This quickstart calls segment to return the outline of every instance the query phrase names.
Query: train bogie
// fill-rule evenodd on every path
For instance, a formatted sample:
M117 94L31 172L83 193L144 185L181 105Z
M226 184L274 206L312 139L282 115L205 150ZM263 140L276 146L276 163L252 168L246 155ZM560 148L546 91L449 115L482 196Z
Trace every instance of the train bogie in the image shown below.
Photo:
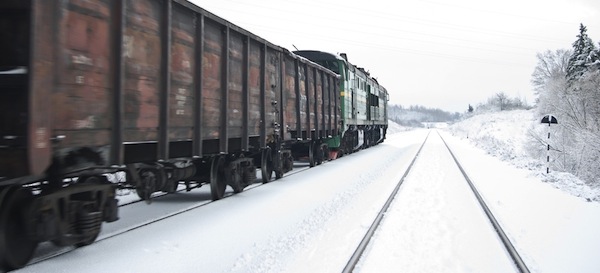
M59 190L43 190L39 193L41 187L36 187L36 194L29 188L16 185L0 187L0 268L8 270L24 266L31 257L39 242L50 241L59 246L73 245L78 247L87 245L95 241L100 232L102 222L112 222L118 220L117 204L114 187L107 180L105 176L81 176L79 180L86 180Z

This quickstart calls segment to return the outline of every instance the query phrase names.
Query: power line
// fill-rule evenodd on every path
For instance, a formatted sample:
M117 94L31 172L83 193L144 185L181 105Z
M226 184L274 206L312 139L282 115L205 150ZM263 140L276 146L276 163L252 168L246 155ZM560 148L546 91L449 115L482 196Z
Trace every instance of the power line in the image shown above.
M255 20L248 22L239 22L240 26L245 27L252 26L256 29L265 31L260 33L278 33L300 35L309 35L312 37L317 37L321 40L334 41L338 41L342 44L350 44L363 47L391 50L398 52L408 53L466 61L473 61L483 63L496 63L510 65L525 65L513 62L498 61L473 57L467 57L459 55L405 48L385 46L374 42L365 42L366 39L360 39L362 37L373 34L373 32L367 32L358 30L347 25L345 21L335 22L332 24L324 24L314 23L318 19L325 19L330 21L333 19L344 18L343 13L336 10L335 16L328 18L319 17L313 12L308 19L300 10L291 20L299 22L302 28L290 30L291 29L282 29L277 23L273 26L269 26L262 24L257 24ZM446 36L394 28L389 25L376 25L364 23L362 25L375 30L386 31L385 35L389 38L396 41L411 41L472 50L488 51L492 54L500 53L518 55L535 56L534 51L531 54L522 52L523 50L538 51L537 49L518 47L511 44L506 45L502 45L502 48L511 48L521 50L516 52L512 52L494 49L499 44L478 40L463 39L456 37L450 37ZM261 1L255 1L251 4L229 0L221 0L228 2L248 6L258 7L265 11L276 11L274 12L266 12L254 13L255 17L279 19L275 14L280 14L279 12L287 13L290 10L278 8L281 6L260 5ZM304 31L310 27L315 27L319 28L326 26L332 31L337 33L342 32L352 33L352 36L348 35L344 36L346 38L332 38L328 35L319 35L314 31L308 33ZM247 17L249 9L240 8L232 9L235 5L228 5L221 9L230 11L234 14L242 14ZM425 39L412 38L398 33L407 33L422 36L443 39L433 41ZM476 29L472 28L467 30L463 26L459 26L461 31L482 33ZM530 39L537 40L531 36L513 35L509 33L504 34L519 37L519 39ZM436 25L440 23L428 20L414 19L418 21L424 21ZM463 45L450 42L451 41L459 41L468 43L472 45ZM328 2L322 2L316 8L322 7L330 5ZM448 29L457 29L446 24L444 27ZM472 44L476 44L487 45L482 47L473 46ZM400 19L411 21L412 18L407 17ZM350 37L359 37L359 39L351 39ZM369 13L368 9L362 12ZM483 31L487 34L491 33L488 31ZM355 17L354 21L359 20ZM342 5L340 9L345 8Z
M569 25L573 25L575 23L558 20L552 20L544 18L514 14L510 13L502 12L495 10L484 9L474 8L470 6L466 6L449 3L444 3L432 1L424 0L420 0L420 2L428 3L433 5L437 5L451 7L461 9L470 10L478 12L482 12L492 14L496 14L504 16L527 19L532 20L543 22L554 23Z
M350 12L343 12L343 10L354 11L346 6L332 6L327 2L319 2L310 6L318 6L312 10L322 10L328 7L332 7L336 9L336 17L318 17L315 13L299 14L300 9L291 11L296 13L292 18L286 17L287 22L294 21L304 25L309 25L319 27L338 25L348 25L351 23L357 23L363 26L378 29L382 28L410 33L412 31L400 30L397 28L393 28L385 24L377 24L373 18L384 21L407 22L430 26L437 28L442 32L448 32L448 30L454 30L469 33L483 34L498 37L507 37L540 42L564 43L564 41L553 38L539 36L535 36L534 33L522 34L461 25L451 23L412 17L394 15L381 11L374 12L367 9L361 10L361 16L357 18L353 17ZM221 0L240 5L257 8L275 12L266 12L254 13L258 18L270 18L276 20L281 19L274 14L289 14L290 10L278 8L281 6L259 5L260 1L256 1L251 4L244 2L238 2L234 0ZM233 9L234 5L228 5L222 10L227 10L239 14L244 15L248 14L249 9ZM446 39L462 40L457 38L444 37L439 35L425 33L421 33L422 36L442 37ZM332 22L332 24L323 24L313 23L319 19ZM294 3L303 4L295 1L286 1L286 3ZM462 39L464 42L469 40ZM305 15L310 17L302 16Z
M306 7L310 6L312 12L306 15L315 16L314 11L327 10L331 10L335 11L335 20L351 19L364 25L369 25L375 27L382 27L379 25L372 25L373 19L397 20L413 22L439 27L443 30L446 29L452 29L476 33L493 35L498 36L498 35L510 37L515 37L530 40L538 41L563 42L562 40L548 37L538 36L530 34L522 34L511 32L501 31L475 27L471 25L467 26L434 20L430 20L408 16L400 16L395 13L389 13L388 10L384 9L374 11L368 8L372 4L365 4L361 1L360 12L356 12L356 8L350 5L342 5L332 4L331 2L323 1L308 4L304 1L287 0L286 4L296 4L296 7ZM300 12L300 9L289 10L280 8L280 5L270 6L272 5L256 5L261 1L255 1L250 4L246 2L241 3L236 0L223 0L230 2L254 7L258 6L262 9L278 11L286 13L291 12ZM302 20L302 17L297 14L292 18L286 18L286 20ZM360 16L351 16L357 13Z
M394 52L417 54L422 56L437 57L448 59L485 64L497 64L511 66L530 66L524 63L505 61L499 61L491 59L476 58L476 57L447 54L431 51L427 51L407 48L387 46L380 43L366 42L359 42L355 40L343 39L336 38L334 39L326 36L316 35L312 33L310 34L314 37L319 37L320 40L329 41L335 41L345 45L352 45L370 49L371 50L375 50L379 49ZM281 30L275 30L271 28L266 28L271 32L277 32L289 34L289 31ZM258 26L259 28L263 28L262 26ZM293 32L296 34L299 32Z

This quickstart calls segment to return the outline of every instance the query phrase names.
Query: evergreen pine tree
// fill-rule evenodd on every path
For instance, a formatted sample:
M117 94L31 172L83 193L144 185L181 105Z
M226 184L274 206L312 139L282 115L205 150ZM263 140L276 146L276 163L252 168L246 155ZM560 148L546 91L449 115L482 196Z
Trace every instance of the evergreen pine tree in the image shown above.
M600 44L599 42L599 47L592 51L588 57L588 58L587 62L590 69L600 69Z
M589 64L589 58L596 49L594 44L587 34L587 28L582 24L580 24L580 32L577 36L578 39L573 43L573 51L570 57L568 62L567 73L567 79L569 83L572 83L580 78L585 72Z

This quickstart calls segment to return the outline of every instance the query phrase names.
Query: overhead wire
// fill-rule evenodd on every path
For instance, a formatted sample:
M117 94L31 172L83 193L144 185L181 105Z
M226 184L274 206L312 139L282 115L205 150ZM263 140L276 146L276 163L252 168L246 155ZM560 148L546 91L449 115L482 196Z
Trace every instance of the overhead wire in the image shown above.
M409 53L432 57L439 57L449 59L486 64L496 64L512 66L518 65L519 66L529 66L529 65L522 63L506 61L499 62L495 60L489 59L475 58L471 56L464 56L445 54L437 52L398 47L387 46L380 43L368 42L358 42L354 40L339 38L332 39L326 36L318 35L311 33L312 37L317 37L321 40L328 41L337 41L345 45L351 45L363 47L372 50L379 49L399 53ZM281 30L274 30L270 28L268 29L272 32L289 33L289 31ZM263 26L257 26L257 29L263 28Z
M499 46L503 49L512 48L520 51L508 51L495 49L499 47L497 43L490 42L483 40L473 40L456 37L451 37L429 33L422 33L393 27L386 25L374 25L369 19L360 23L372 29L384 30L386 35L394 40L403 41L409 41L461 48L471 50L488 51L494 54L498 53L528 56L535 56L538 50L533 48L525 48L512 45L505 45ZM252 27L259 30L265 30L265 33L282 33L287 34L291 33L306 35L332 41L328 36L317 35L314 30L308 33L304 30L313 27L322 27L322 24L314 23L317 19L334 22L326 25L334 31L341 32L350 32L357 36L371 35L373 32L362 32L352 28L343 27L350 21L344 20L344 16L336 16L332 18L317 17L315 13L305 14L297 11L292 18L286 18L287 21L296 21L304 27L299 29L283 29L277 24L267 26L263 24L258 24L254 21L241 23L244 28ZM376 15L381 19L390 19L424 23L434 26L440 26L444 29L452 29L467 32L539 41L547 41L552 40L530 35L526 35L468 27L435 21L409 17L405 16L399 17L383 12L373 13L368 9L361 11L366 17ZM492 60L487 60L470 56L461 56L436 52L386 46L371 42L359 41L348 38L334 38L346 44L351 43L358 46L371 47L402 52L467 61L500 63ZM280 17L270 15L282 13L288 14L291 10L283 9L276 5L265 5L258 1L254 1L250 3L233 0L220 0L232 4L218 8L235 13L247 15L248 9L242 8L232 8L237 5L250 6L273 12L263 12L254 15L264 18L280 19ZM326 7L333 7L327 2L320 2L312 9L318 9ZM436 39L434 40L420 39L401 34L406 33ZM516 63L503 61L502 64L514 65ZM454 41L464 42L469 45L455 43ZM344 14L344 12L336 10L336 14ZM339 9L348 8L343 6L335 6ZM291 0L286 3L301 3ZM485 46L479 47L473 45L477 44Z
M505 37L516 38L522 40L526 40L542 42L562 43L565 41L546 37L536 36L532 34L520 34L479 28L472 26L466 26L449 23L406 16L398 16L379 12L375 13L367 9L360 12L366 16L359 18L355 18L350 21L347 20L348 16L343 16L345 14L342 10L350 8L343 6L338 6L339 11L336 10L336 14L342 14L342 16L335 16L335 20L347 23L351 23L359 20L361 25L369 27L373 29L382 28L400 32L417 34L416 32L392 27L388 25L375 24L368 18L377 18L381 20L398 20L413 23L424 24L429 26L438 27L444 32L447 30L455 30L467 33L475 33L489 35L495 37ZM265 18L280 19L280 17L268 15L271 14L280 14L282 13L289 14L290 10L282 9L279 6L261 5L259 0L251 3L243 2L238 2L235 0L221 0L235 4L247 6L257 7L264 10L276 11L272 13L261 13L255 15ZM316 17L315 13L303 14L298 14L299 10L294 10L295 13L293 17L286 17L285 21L295 21L303 25L322 26L322 25L312 23L318 19L319 21L328 20L332 18ZM420 33L417 35L434 37L453 40L459 40L464 42L490 44L477 40L462 39L455 37L442 36L429 33ZM221 9L244 15L248 12L248 9L233 9L234 5L227 5L227 7ZM322 10L326 7L332 7L330 3L326 2L320 2L313 5L324 7L320 9ZM335 26L339 28L339 24L328 24L328 26ZM296 2L292 0L286 2L287 4ZM519 48L509 44L508 47L515 48ZM320 10L317 6L314 10ZM287 31L296 31L287 29ZM424 42L429 42L425 39ZM366 20L361 18L367 18Z
M551 23L556 23L568 25L573 25L573 22L570 22L559 20L543 18L531 16L527 16L505 12L501 12L496 10L484 9L474 8L471 6L466 6L454 4L455 3L438 2L426 0L420 0L421 3L427 3L435 5L439 5L457 8L461 9L465 9L492 14L497 14L499 15L512 17L525 19Z
M466 26L443 21L431 20L403 15L398 17L398 14L390 13L385 9L374 11L367 8L370 4L365 4L361 6L360 13L364 16L355 20L361 20L361 24L376 27L380 27L380 25L371 25L372 20L369 18L398 20L416 22L440 27L443 29L453 29L482 34L489 34L489 35L513 37L536 41L545 41L562 42L562 40L544 36L538 36L530 34L524 34L481 28L471 25ZM326 1L312 2L310 7L322 7L320 10L335 10L336 19L340 20L349 17L345 15L356 11L356 8L344 5L336 5ZM246 2L238 2L238 0L222 0L249 6L259 6L264 9L270 10L274 10L282 12L289 12L289 10L277 8L279 6L263 5L259 5L260 1L255 1L250 3ZM296 3L298 7L307 6L306 1L286 0L287 4ZM298 15L291 18L287 18L287 20L293 20L298 19ZM523 18L536 19L532 17L518 16ZM495 12L501 14L508 15L507 13L503 13ZM312 8L312 10L319 10L318 8ZM436 3L429 1L424 1L430 3ZM366 20L362 18L367 18Z

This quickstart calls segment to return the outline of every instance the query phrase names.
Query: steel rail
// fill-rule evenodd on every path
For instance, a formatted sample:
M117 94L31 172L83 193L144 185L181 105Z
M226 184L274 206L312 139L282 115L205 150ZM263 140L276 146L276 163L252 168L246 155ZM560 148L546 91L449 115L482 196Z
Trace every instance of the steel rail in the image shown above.
M412 168L421 151L429 136L429 132L428 134L403 175L392 192L388 198L386 202L380 211L363 238L350 258L342 272L344 273L348 273L352 272L355 268L377 229L382 221L384 216L398 192L405 179Z
M471 180L453 152L442 136L438 133L438 134L454 160L471 189L477 199L501 240L514 262L518 270L523 273L528 273L530 272L528 268L513 245L504 231L489 208Z

